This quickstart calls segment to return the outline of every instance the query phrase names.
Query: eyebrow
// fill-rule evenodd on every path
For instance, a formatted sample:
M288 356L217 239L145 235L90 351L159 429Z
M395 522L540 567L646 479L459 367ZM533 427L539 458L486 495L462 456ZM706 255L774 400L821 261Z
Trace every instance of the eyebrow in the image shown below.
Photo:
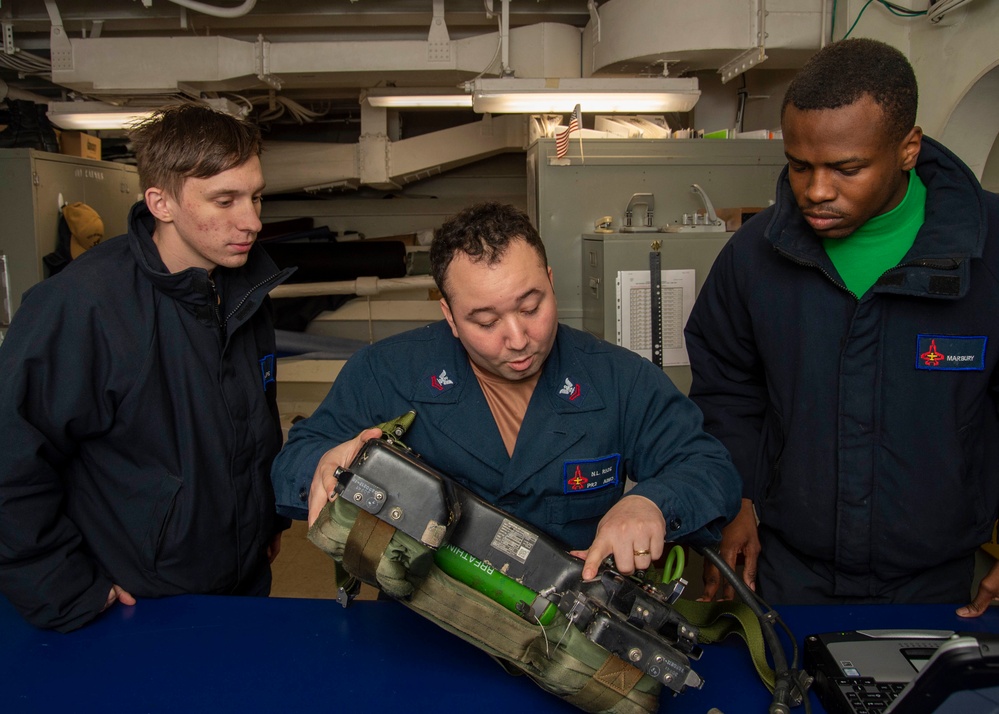
M486 306L484 307L475 308L466 313L466 318L471 318L478 314L487 313L497 313L498 311L494 306ZM519 304L535 294L541 294L541 290L537 288L531 288L519 296L516 301Z
M233 188L223 188L208 192L206 195L211 198L226 196L236 196L247 192ZM250 191L250 195L256 195L262 192L267 184L262 184L259 186L254 188L254 190Z
M856 157L850 157L836 161L823 163L824 166L838 167L846 164L857 163L866 163L867 159ZM789 162L792 162L801 164L812 165L812 162L807 161L798 158L787 152L784 153Z

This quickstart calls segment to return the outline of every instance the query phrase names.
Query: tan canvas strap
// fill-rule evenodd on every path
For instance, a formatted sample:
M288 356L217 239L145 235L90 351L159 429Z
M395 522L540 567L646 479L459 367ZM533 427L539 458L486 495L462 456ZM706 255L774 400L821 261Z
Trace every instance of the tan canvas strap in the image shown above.
M629 663L613 655L609 655L603 664L577 693L564 697L571 703L588 711L600 711L609 710L631 691L643 676L642 672Z
M373 584L377 583L376 572L381 557L396 531L394 527L363 510L359 510L344 547L343 563L346 571L365 582Z

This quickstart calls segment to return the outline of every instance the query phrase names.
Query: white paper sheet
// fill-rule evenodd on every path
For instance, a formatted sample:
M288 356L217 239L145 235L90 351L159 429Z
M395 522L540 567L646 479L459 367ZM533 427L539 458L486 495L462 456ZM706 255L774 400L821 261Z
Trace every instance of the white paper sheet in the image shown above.
M652 358L650 286L650 275L647 271L618 271L616 282L617 298L617 343L648 359ZM683 329L691 311L695 295L695 271L691 269L665 270L661 272L663 366L689 365L689 361L686 353Z

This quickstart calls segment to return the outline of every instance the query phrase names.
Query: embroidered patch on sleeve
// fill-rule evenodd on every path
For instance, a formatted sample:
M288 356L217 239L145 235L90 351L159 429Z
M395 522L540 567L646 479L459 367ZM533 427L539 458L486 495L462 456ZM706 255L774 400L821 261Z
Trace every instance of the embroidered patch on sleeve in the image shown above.
M423 378L424 383L432 394L441 394L449 390L455 386L454 381L445 368L441 370L429 373Z
M917 335L916 360L916 369L935 371L984 371L987 340L985 336Z
M263 391L266 391L268 384L275 382L275 358L274 354L269 354L260 359L259 362L261 373Z
M587 391L582 384L573 381L566 377L563 384L558 392L559 397L573 404L580 404L584 401Z
M587 492L619 484L619 472L620 454L614 454L607 456L589 460L569 461L563 464L563 488L565 494Z

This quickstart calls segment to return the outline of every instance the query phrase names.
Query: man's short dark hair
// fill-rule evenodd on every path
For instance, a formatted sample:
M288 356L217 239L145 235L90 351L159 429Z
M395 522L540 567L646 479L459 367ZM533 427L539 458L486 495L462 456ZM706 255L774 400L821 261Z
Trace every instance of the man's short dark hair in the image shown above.
M525 212L511 205L494 202L484 202L464 209L444 222L435 232L430 251L431 272L438 288L446 300L448 299L445 278L448 267L458 253L464 253L474 262L484 261L488 265L493 265L501 259L512 241L523 240L537 252L542 266L547 268L548 264L546 253L541 237Z
M918 88L914 72L907 58L897 49L883 42L865 38L845 39L828 45L813 56L792 79L784 98L781 109L782 121L787 106L792 105L799 110L835 109L853 104L868 94L882 109L886 131L893 141L901 141L915 125L918 100Z
M162 108L129 130L129 138L134 147L140 184L143 191L151 187L158 187L177 197L186 178L208 178L241 165L261 152L262 144L259 130L254 124L214 110L202 104L186 103Z

